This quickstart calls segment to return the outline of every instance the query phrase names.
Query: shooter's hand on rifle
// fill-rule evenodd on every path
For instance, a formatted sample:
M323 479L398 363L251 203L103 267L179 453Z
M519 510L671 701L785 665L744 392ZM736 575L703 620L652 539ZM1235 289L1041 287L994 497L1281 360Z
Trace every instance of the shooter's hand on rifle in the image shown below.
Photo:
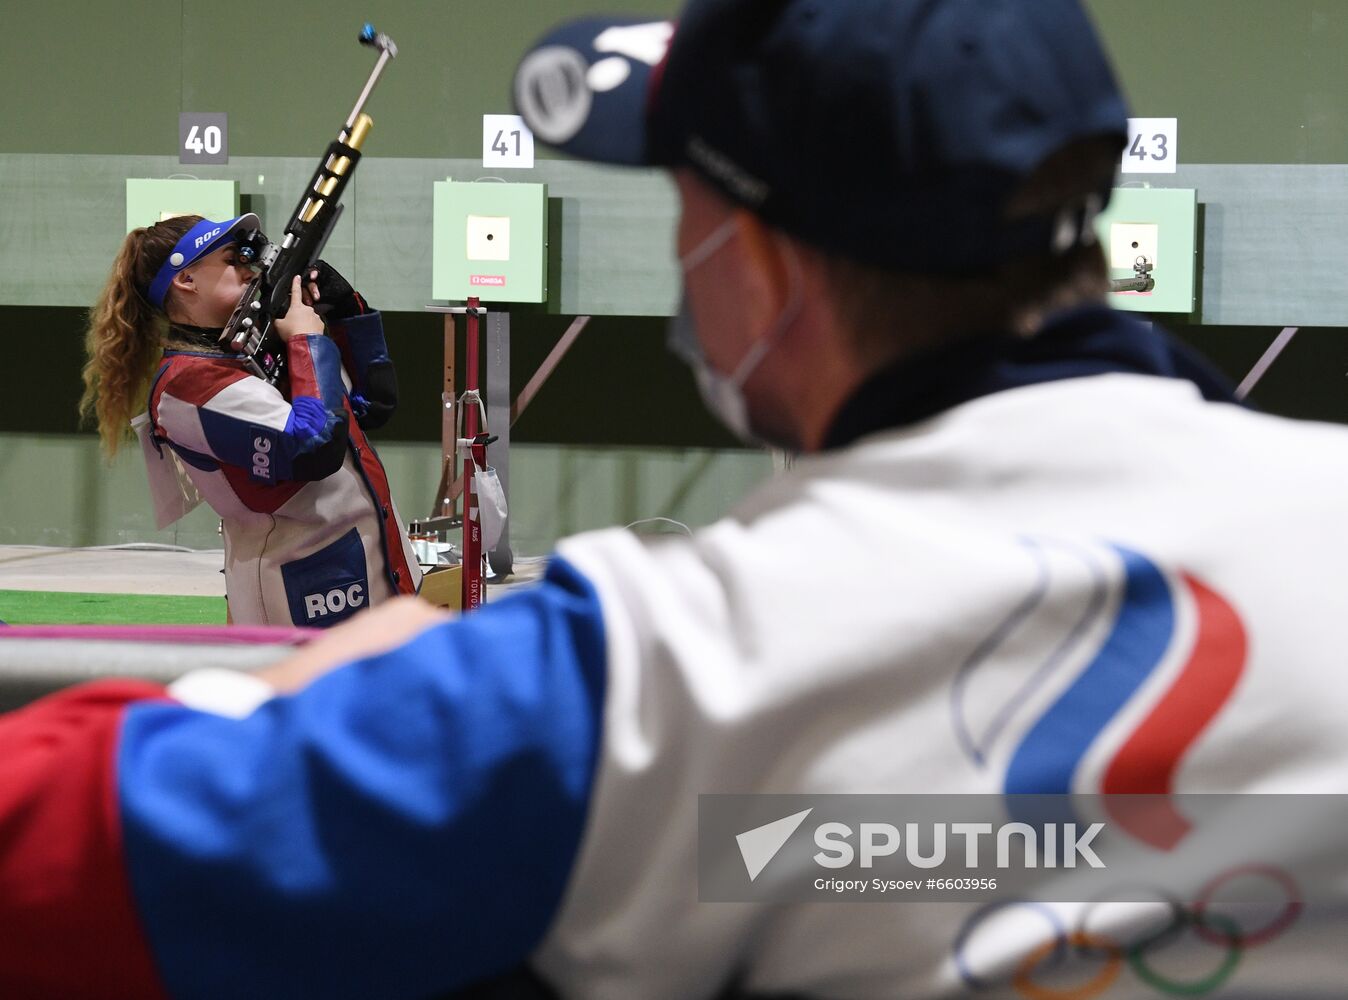
M290 303L285 316L274 322L274 328L282 340L287 342L294 337L315 334L322 334L324 330L323 321L306 300L305 294L301 286L301 276L295 275L292 281Z
M309 270L306 288L306 300L320 315L333 320L341 320L370 311L364 299L338 271L324 261L318 260Z

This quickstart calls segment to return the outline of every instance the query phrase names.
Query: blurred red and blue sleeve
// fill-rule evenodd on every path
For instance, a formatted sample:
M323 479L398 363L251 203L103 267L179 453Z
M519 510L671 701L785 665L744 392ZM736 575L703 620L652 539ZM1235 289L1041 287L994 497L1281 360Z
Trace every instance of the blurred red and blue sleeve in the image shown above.
M433 995L516 967L540 941L558 908L579 847L594 776L604 698L605 640L598 599L588 580L558 559L542 583L459 620L431 627L398 649L336 669L295 695L274 698L243 719L228 719L175 704L153 685L117 682L75 688L0 719L0 997L162 997L321 996L326 998Z
M0 994L17 997L106 996L154 998L165 995L134 906L122 850L123 834L115 760L128 705L147 704L166 697L161 687L134 682L99 682L60 693L0 719Z

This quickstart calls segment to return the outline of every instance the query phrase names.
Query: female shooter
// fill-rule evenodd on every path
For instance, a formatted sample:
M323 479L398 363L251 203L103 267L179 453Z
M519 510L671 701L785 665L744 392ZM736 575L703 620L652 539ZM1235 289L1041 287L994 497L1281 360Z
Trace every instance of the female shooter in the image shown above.
M274 324L287 356L288 381L274 385L250 373L242 358L221 348L218 338L253 274L240 258L238 240L259 226L256 215L247 214L221 223L185 215L132 231L125 239L104 289L89 316L82 414L96 418L104 449L111 456L129 436L130 419L148 405L148 434L157 454L175 453L192 484L223 521L229 618L238 624L330 626L396 594L416 593L421 574L392 501L384 469L363 431L384 424L397 404L396 381L379 318L337 272L321 262L310 271L308 289L295 277L288 314Z

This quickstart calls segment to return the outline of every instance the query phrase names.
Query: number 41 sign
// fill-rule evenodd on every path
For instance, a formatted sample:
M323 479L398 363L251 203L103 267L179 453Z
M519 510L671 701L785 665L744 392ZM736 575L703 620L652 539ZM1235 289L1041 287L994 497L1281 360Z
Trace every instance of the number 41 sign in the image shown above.
M534 167L535 160L533 135L521 117L508 115L483 115L483 166L489 168L514 168L525 169Z
M1178 127L1176 118L1129 118L1128 123L1128 143L1123 152L1121 171L1125 173L1175 173L1178 165Z

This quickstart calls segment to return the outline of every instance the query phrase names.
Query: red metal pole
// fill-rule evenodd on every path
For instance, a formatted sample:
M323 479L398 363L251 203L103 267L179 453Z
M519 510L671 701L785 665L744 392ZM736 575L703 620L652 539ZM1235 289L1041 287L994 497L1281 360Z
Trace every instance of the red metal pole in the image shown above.
M462 608L465 612L477 609L482 603L483 576L482 572L481 529L477 499L473 483L474 459L485 466L485 447L472 447L464 461L463 578ZM468 298L467 333L465 357L465 388L467 392L476 392L479 388L479 298ZM479 409L470 401L465 407L464 437L471 441L479 434Z

